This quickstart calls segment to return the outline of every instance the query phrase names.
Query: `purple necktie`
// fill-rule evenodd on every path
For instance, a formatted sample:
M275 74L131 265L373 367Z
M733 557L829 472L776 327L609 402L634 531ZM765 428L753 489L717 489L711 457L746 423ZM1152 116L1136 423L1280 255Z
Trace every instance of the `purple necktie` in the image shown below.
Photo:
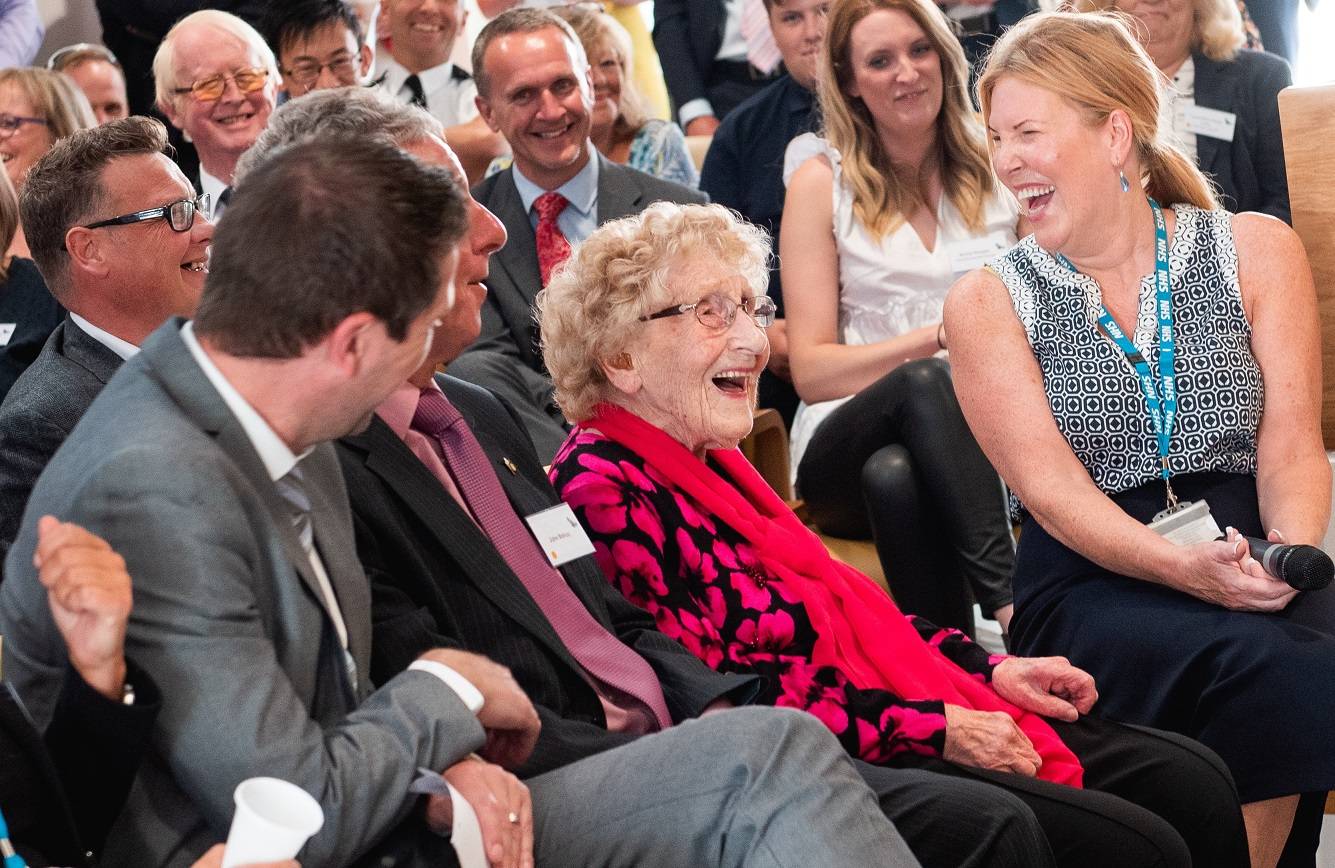
M511 505L485 452L458 412L439 390L431 387L423 389L411 427L437 439L447 463L478 523L548 618L562 641L591 678L612 689L611 700L619 706L630 700L642 705L645 715L653 718L651 729L665 729L673 724L656 675L648 663L595 619L548 560Z

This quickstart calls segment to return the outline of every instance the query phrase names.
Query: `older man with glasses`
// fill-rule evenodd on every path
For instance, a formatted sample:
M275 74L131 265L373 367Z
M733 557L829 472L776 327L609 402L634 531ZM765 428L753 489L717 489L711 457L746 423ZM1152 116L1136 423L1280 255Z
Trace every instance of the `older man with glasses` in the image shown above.
M136 353L142 340L171 315L192 316L207 273L212 226L208 218L208 195L199 196L175 164L165 154L166 130L158 121L135 116L76 133L58 143L32 168L19 205L33 257L53 295L69 313L0 406L0 554L8 552L32 488L46 464L121 363Z
M262 132L276 103L277 91L281 81L274 53L255 29L236 16L216 10L203 10L184 17L168 33L155 56L153 66L158 109L195 145L200 160L199 189L213 198L212 218L219 218L230 199L232 178L237 160Z

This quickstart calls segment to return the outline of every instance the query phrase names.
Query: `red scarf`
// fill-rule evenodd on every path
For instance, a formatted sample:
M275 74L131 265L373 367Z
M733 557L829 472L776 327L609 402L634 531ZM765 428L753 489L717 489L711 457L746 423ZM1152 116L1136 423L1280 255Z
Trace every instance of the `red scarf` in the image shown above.
M859 689L886 689L907 700L937 700L979 711L1004 711L1017 722L1043 760L1038 776L1047 781L1080 787L1083 773L1079 761L1039 715L1021 710L946 658L939 649L926 643L885 592L864 574L832 558L816 534L806 528L737 449L709 451L709 455L728 474L726 480L663 431L620 407L604 403L582 427L595 429L641 457L661 475L696 501L706 513L744 536L768 571L798 593L818 636L812 658L816 665L836 667Z

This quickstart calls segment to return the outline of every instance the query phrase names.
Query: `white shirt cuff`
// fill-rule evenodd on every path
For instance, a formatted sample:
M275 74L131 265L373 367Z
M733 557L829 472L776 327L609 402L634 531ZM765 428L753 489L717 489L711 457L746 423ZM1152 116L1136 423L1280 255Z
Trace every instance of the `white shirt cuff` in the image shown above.
M460 699L473 714L477 714L483 707L484 699L480 691L458 672L447 666L438 662L419 659L410 664L408 669L427 672L435 676L456 693Z
M679 117L683 129L694 119L706 116L714 116L714 110L711 103L706 98L699 98L688 101L679 108Z

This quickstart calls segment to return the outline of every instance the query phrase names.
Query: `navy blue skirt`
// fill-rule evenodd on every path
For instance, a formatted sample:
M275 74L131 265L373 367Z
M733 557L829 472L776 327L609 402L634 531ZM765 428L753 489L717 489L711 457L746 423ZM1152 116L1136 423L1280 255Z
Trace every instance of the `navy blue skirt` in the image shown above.
M1100 697L1093 713L1109 719L1175 731L1194 738L1216 751L1230 768L1244 803L1297 793L1335 789L1335 585L1321 591L1301 593L1282 614L1236 613L1153 583L1113 574L1074 552L1048 534L1032 517L1025 517L1017 553L1014 586L1016 612L1010 631L1016 652L1028 656L1063 655L1095 677ZM1262 538L1254 477L1209 472L1173 478L1174 491L1184 500L1206 499L1220 527L1234 526L1246 535ZM1164 506L1164 483L1158 481L1112 497L1124 511L1145 523Z

